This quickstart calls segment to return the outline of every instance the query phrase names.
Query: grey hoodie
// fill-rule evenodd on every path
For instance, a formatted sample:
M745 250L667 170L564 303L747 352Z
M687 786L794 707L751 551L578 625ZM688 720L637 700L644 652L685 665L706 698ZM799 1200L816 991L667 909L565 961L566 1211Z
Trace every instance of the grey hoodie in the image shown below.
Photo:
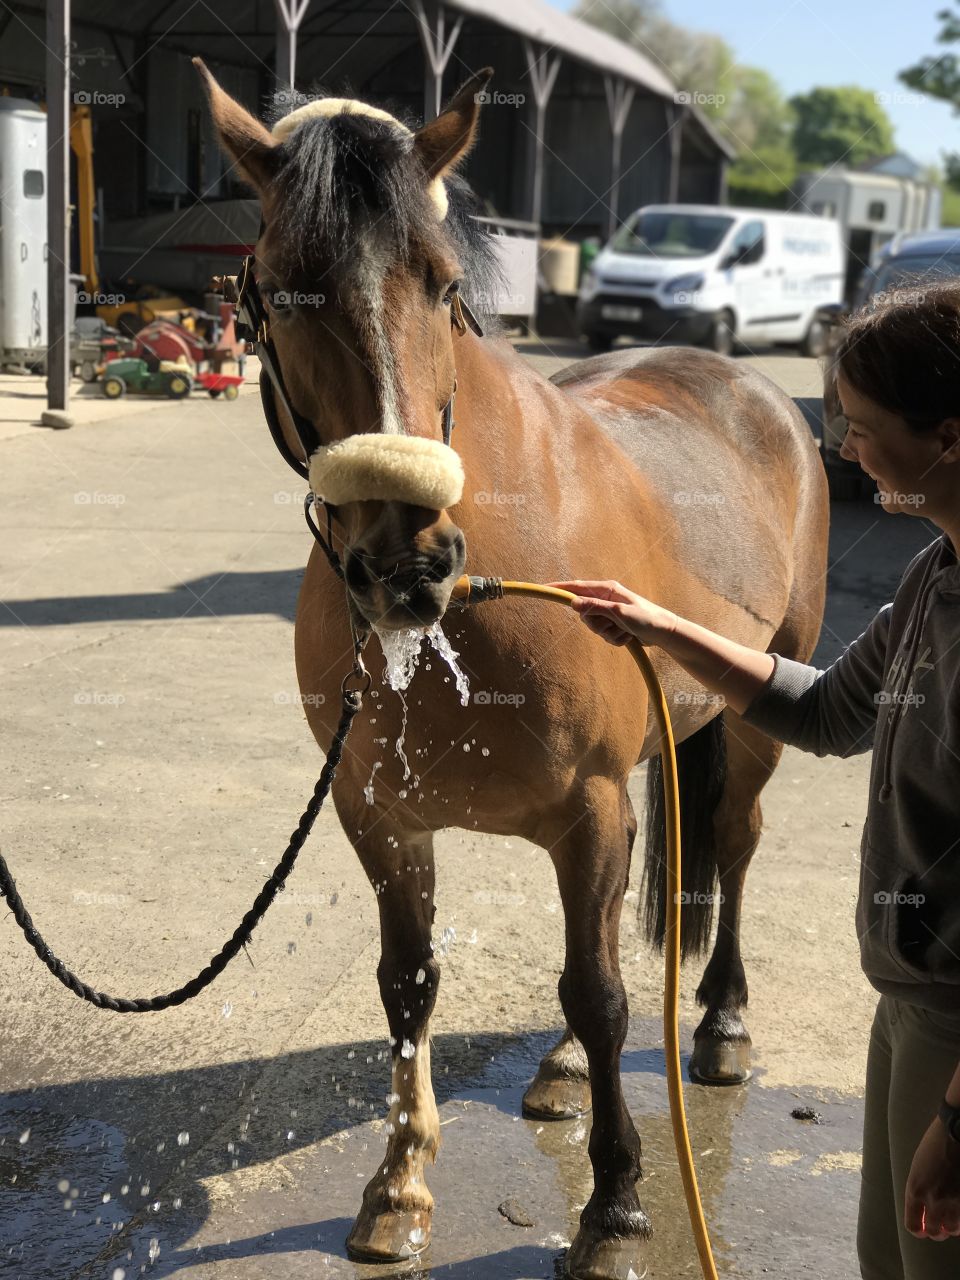
M867 628L826 671L775 654L775 672L742 717L772 737L820 756L852 756L874 748L867 815L862 838L860 886L856 918L863 970L876 990L931 1010L960 1015L960 603L960 563L945 533L916 556L906 569L892 603L885 604Z

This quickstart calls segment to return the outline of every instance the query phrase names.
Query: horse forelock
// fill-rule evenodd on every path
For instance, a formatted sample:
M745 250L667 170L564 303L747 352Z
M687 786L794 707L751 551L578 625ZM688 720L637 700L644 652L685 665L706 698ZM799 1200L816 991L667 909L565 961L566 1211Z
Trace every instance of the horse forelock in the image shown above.
M476 309L484 313L484 300L496 294L499 285L497 257L490 237L470 216L480 208L468 184L455 173L427 182L414 148L413 128L389 112L355 98L323 97L304 102L275 120L271 131L281 147L272 196L271 240L289 274L307 278L349 276L359 247L380 264L409 260L415 246L446 258L453 252L459 260Z

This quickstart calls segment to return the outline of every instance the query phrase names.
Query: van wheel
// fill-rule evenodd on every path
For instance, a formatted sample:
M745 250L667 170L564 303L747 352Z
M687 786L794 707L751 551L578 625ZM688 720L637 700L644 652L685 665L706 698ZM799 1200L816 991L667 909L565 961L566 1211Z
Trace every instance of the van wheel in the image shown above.
M718 354L726 356L732 356L735 346L734 320L730 312L726 311L719 314L714 320L707 339L708 348Z
M585 334L587 343L590 349L596 352L605 352L611 349L613 342L613 336L609 334L596 331L590 331Z
M826 354L829 346L829 334L827 328L820 320L812 319L799 347L800 352L804 357L819 358Z

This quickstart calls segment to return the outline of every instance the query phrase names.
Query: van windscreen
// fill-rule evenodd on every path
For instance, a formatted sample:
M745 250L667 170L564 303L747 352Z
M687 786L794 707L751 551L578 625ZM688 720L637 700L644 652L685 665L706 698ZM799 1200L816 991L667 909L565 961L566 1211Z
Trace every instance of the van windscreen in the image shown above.
M716 250L735 220L728 216L670 211L640 211L631 215L610 241L610 247L617 252L653 257L676 258L694 258L706 256Z

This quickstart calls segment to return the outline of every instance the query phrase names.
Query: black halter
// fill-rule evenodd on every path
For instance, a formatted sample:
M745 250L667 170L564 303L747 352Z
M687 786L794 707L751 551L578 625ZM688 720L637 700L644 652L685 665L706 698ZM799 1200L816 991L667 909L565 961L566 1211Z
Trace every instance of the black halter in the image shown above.
M235 281L235 329L238 340L252 342L261 365L260 386L262 406L273 440L285 462L302 478L309 480L309 460L322 443L314 423L296 410L287 391L270 331L269 318L255 276L255 254L244 257ZM339 578L344 576L339 557L332 546L332 522L337 510L310 491L305 498L305 514L308 526ZM462 335L469 328L480 337L484 332L466 302L455 291L451 298L451 324ZM277 411L278 397L295 428L305 461L301 461L291 450L283 433ZM441 413L443 443L449 446L454 425L454 399L457 387L456 378L451 396ZM325 506L327 518L327 534L326 539L311 518L311 506ZM265 228L261 223L260 236Z
M251 254L244 257L240 271L236 278L236 332L238 339L252 342L261 364L261 396L273 439L285 461L303 478L308 478L307 462L322 442L314 424L295 409L287 392L270 332L268 316L254 274L255 256ZM480 337L484 334L482 328L465 300L456 291L451 298L451 323L461 335L469 328ZM306 464L293 455L279 426L274 395L279 397L293 424L306 460ZM453 409L456 386L455 380L454 391L442 412L443 442L449 446L454 424Z

